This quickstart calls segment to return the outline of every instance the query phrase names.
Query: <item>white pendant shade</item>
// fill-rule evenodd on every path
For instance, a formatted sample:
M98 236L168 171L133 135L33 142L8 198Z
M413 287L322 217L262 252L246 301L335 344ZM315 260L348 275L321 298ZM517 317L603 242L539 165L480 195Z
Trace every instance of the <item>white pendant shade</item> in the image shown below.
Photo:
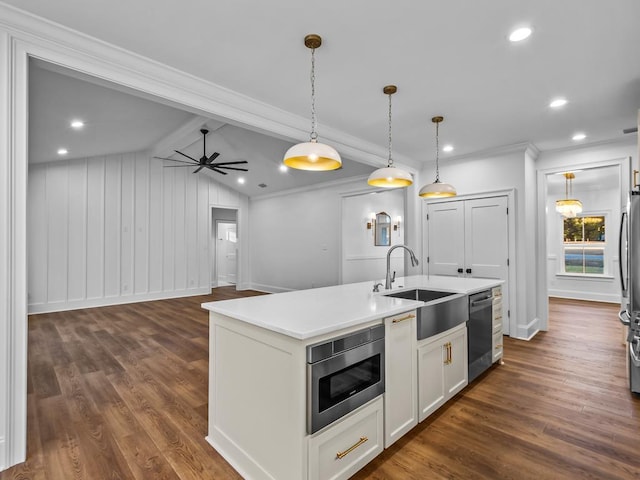
M283 162L286 166L291 168L312 171L323 171L334 170L340 168L342 164L340 156L334 148L328 145L312 141L297 144L288 149L285 155Z
M425 198L439 198L456 196L457 192L453 186L449 184L440 182L438 179L434 183L428 184L422 187L419 192L419 196Z
M562 199L556 201L556 211L565 217L570 218L576 217L578 214L582 213L583 208L582 204L579 200L575 199Z
M405 187L410 186L413 182L411 174L401 169L394 167L383 167L372 172L368 179L368 184L371 186L389 188Z

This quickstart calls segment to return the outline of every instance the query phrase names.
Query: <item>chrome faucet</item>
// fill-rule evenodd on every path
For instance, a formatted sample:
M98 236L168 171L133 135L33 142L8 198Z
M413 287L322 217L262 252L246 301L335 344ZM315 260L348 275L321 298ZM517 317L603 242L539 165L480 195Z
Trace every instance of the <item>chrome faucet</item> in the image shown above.
M385 289L387 290L391 289L392 284L395 279L395 271L392 279L390 268L390 255L393 250L397 248L403 248L409 252L412 266L418 266L419 262L413 251L407 246L402 244L398 244L391 247L390 248L387 253L386 270L386 274Z

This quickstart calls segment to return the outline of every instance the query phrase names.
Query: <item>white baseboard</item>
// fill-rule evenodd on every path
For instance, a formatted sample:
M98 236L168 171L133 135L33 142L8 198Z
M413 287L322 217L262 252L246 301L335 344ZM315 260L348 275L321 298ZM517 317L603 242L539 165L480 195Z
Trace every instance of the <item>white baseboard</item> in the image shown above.
M548 296L556 298L572 299L576 300L593 301L620 304L621 300L619 293L613 294L605 294L593 292L579 292L568 290L549 289Z
M0 472L10 467L7 463L7 445L4 437L0 437Z
M540 320L538 316L525 325L517 325L517 339L529 341L540 331Z
M275 286L256 283L250 283L248 288L245 289L250 289L259 291L267 293L281 293L293 291L297 289L291 289L279 287Z
M109 297L54 303L28 305L28 314L47 313L97 307L150 301L193 296L210 294L212 290L208 287L199 287L199 288L180 290L168 292L158 292L133 295Z

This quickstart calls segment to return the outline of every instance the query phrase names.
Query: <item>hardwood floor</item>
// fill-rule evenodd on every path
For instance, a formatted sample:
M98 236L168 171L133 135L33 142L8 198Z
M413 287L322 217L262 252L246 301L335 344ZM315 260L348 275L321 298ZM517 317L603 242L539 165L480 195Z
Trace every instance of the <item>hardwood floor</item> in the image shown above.
M134 479L241 479L204 439L207 429L208 316L199 306L203 302L239 296L231 287L223 287L211 295L32 316L29 321L28 461L0 474L0 480ZM622 336L615 305L561 300L550 300L550 332L540 333L530 342L505 339L505 365L495 366L355 475L354 479L640 479L640 400L629 393Z

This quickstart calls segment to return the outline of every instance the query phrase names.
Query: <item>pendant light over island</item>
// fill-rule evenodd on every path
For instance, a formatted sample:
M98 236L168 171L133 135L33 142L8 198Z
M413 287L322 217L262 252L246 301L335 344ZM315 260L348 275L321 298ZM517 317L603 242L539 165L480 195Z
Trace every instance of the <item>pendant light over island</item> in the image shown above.
M413 182L411 174L404 170L394 167L392 156L392 109L391 96L398 91L396 85L388 85L383 88L383 93L387 95L389 99L388 120L389 125L388 144L388 163L387 167L378 169L371 173L368 179L368 184L371 186L389 188L406 187L410 186Z
M444 116L436 116L432 118L432 122L436 124L436 176L435 181L422 187L419 192L419 196L425 198L439 198L456 196L457 192L453 186L449 184L441 182L439 176L439 124L444 120Z
M315 106L315 50L321 46L322 40L320 36L316 34L310 34L305 37L304 42L305 46L311 50L311 128L310 141L297 144L288 149L283 160L284 165L291 168L312 171L325 171L338 169L343 165L339 154L334 148L328 145L318 142L317 125Z

